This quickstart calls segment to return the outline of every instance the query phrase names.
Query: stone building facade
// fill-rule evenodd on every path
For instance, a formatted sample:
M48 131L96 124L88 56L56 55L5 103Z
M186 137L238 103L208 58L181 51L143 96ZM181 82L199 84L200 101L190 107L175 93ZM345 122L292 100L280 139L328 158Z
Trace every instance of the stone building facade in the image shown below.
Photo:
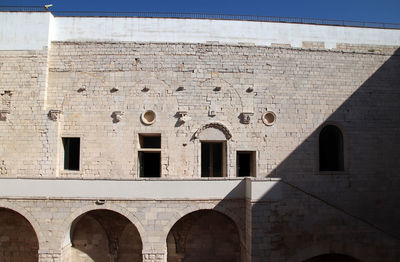
M0 20L0 261L80 262L177 261L259 261L273 262L294 261L397 261L400 256L400 191L400 135L400 30L262 22L158 18L56 17L47 12L1 12Z

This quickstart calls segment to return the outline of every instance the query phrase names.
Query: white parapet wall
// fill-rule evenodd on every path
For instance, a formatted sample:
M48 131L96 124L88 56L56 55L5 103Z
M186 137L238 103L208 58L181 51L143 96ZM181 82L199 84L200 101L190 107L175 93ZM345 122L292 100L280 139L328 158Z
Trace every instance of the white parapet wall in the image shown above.
M239 179L228 180L224 179L181 180L162 180L158 179L140 180L76 180L54 179L0 179L0 198L60 198L119 199L154 200L208 200L213 199L217 200L230 199L244 199L246 194L245 180Z
M52 34L51 31L54 25L54 18L52 14L48 12L0 12L0 50L41 50L49 46Z
M282 182L278 179L265 179L257 180L249 178L241 179L226 179L222 178L211 179L203 178L205 179L181 180L169 180L157 179L135 180L84 180L50 179L0 179L0 198L57 198L80 199L125 199L148 200L207 200L246 199L252 201L276 201L282 199Z
M286 23L200 19L145 18L121 17L54 17L50 12L0 12L0 50L37 50L49 45L50 41L106 41L163 42L198 43L217 42L221 44L240 44L244 43L265 46L269 46L273 44L282 44L294 47L302 47L304 42L318 42L323 43L325 48L335 48L338 43L365 45L377 45L400 46L400 30L317 25Z

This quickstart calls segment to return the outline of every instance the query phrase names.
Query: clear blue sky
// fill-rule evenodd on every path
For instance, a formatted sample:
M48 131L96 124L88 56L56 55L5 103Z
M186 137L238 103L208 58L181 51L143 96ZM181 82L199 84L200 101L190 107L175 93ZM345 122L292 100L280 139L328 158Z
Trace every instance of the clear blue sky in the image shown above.
M229 0L144 0L137 1L129 0L99 0L95 1L83 0L50 0L46 1L34 0L0 0L0 6L10 5L17 6L42 6L49 3L54 5L50 10L59 11L122 11L127 12L131 11L162 12L190 12L220 14L235 14L294 17L330 19L378 22L400 23L400 0L337 0L333 1L321 0Z

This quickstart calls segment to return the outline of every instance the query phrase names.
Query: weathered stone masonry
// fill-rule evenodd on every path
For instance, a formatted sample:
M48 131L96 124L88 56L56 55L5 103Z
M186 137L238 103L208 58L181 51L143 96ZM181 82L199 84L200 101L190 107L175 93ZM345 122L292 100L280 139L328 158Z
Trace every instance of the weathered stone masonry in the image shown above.
M32 46L40 36L33 37L31 49L1 43L0 60L0 221L0 260L13 261L68 262L77 261L218 261L303 261L323 255L339 254L362 261L395 261L400 255L400 214L396 208L400 199L399 189L400 121L400 60L399 55L400 33L394 29L395 39L375 45L368 38L336 43L336 48L330 48L332 40L314 41L305 34L300 42L275 41L270 44L241 44L227 38L216 42L175 40L156 41L146 34L141 41L128 33L122 40L106 31L103 37L78 35L79 29L67 27L64 18L53 18L54 33L50 29L41 49ZM336 125L343 134L343 170L319 171L319 133L325 125ZM66 140L79 137L78 171L66 167ZM252 177L238 178L238 152L250 153ZM148 161L154 161L159 153L159 178L140 177ZM208 174L222 174L219 178L203 178L206 149L210 160ZM273 123L263 118L268 111L275 118ZM88 18L73 18L77 27ZM92 22L109 25L106 17ZM144 113L152 111L151 120L141 118ZM214 162L213 154L222 156Z

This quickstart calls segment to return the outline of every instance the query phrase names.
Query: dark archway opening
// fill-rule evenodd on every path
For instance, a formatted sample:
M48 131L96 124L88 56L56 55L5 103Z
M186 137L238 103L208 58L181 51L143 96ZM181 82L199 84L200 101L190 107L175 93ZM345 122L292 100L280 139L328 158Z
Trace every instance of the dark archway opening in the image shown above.
M326 125L321 131L319 137L319 167L320 171L344 171L344 151L343 134L339 128L333 125Z
M201 262L205 261L210 262L219 262L223 261L230 262L241 261L241 250L239 233L235 224L229 217L213 210L201 210L189 214L180 219L171 229L167 237L168 262Z
M340 254L325 254L323 255L317 256L306 260L302 262L361 262L361 261L349 256Z
M22 261L27 262L38 262L38 255L39 243L35 232L31 224L23 216L16 212L5 208L0 208L0 261L14 262L18 262Z
M86 261L101 262L131 262L142 261L142 242L137 228L124 216L116 212L108 210L93 210L82 215L74 221L71 230L71 237L72 247L69 261L80 262Z

